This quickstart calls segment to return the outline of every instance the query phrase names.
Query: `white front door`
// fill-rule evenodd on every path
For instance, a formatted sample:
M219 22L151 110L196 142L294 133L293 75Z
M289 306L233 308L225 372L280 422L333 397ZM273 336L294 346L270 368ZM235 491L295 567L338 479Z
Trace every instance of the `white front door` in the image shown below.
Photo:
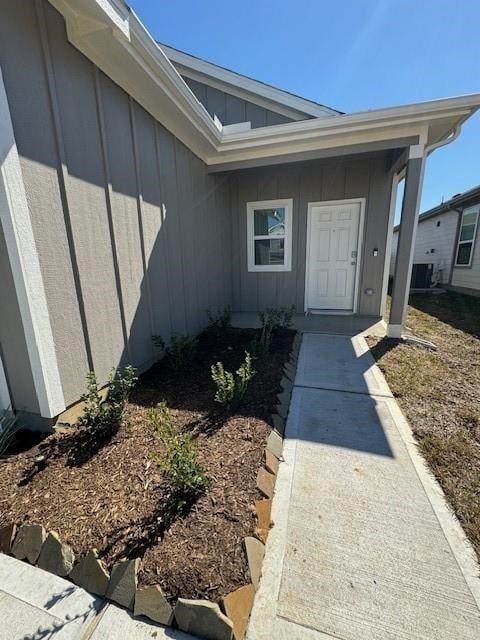
M306 310L335 310L354 311L356 276L359 246L359 234L361 211L361 201L325 204L319 203L308 203L308 224L306 278Z

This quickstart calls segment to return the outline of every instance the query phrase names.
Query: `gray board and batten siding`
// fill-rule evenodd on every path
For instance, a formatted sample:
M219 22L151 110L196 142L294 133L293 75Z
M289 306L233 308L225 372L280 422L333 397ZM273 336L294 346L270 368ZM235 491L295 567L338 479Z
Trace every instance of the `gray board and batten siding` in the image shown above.
M294 304L298 313L304 311L308 203L356 198L365 198L366 202L362 252L357 267L360 271L358 305L357 314L378 317L381 313L382 288L392 180L391 172L387 170L387 154L377 153L272 166L238 171L230 176L233 236L240 241L233 243L233 308L239 311L250 311ZM292 271L270 272L248 272L247 255L246 202L280 199L293 198ZM373 289L373 295L366 294L365 289Z
M158 333L167 339L174 332L198 333L206 324L206 308L215 311L231 303L231 227L229 217L229 190L225 175L209 175L204 164L162 126L68 42L63 17L45 0L1 1L0 58L45 290L66 406L77 401L84 390L86 371L94 369L101 384L105 382L112 368L130 363L144 370L157 356L150 336ZM21 345L16 355L4 347L4 363L10 378L19 366L24 346L21 323L4 317L0 325L0 342ZM38 410L28 365L21 367L25 377L14 394L15 409ZM1 265L4 270L5 252L3 247ZM3 279L6 296L8 280ZM13 302L8 312L15 313Z
M281 124L293 121L292 119L274 111L265 108L251 102L225 92L193 79L184 76L183 78L194 94L203 105L212 117L216 115L223 125L227 125L250 121L252 128L257 128L265 126ZM311 117L305 114L305 120Z

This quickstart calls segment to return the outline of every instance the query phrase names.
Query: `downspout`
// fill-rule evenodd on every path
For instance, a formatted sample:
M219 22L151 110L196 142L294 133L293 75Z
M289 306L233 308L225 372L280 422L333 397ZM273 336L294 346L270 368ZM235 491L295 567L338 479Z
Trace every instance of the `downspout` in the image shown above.
M455 141L459 137L461 130L461 123L458 123L447 138L436 142L430 145L425 148L425 152L427 156L435 150L441 147L451 143ZM457 230L453 249L453 253L448 281L449 286L451 284L456 256L456 249L458 241L458 236L460 224L461 216L460 214L457 224ZM461 214L461 212L456 209L453 210L458 211Z
M461 123L458 123L455 127L450 133L450 135L445 139L436 142L432 144L425 147L425 154L428 155L436 149L451 143L455 141L459 137L461 130Z

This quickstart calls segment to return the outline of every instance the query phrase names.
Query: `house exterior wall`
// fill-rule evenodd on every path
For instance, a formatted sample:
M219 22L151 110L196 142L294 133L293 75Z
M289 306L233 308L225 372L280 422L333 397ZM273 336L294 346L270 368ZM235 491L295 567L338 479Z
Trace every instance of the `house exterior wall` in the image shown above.
M480 289L480 229L477 225L477 231L474 246L471 266L454 267L452 273L451 286L461 291L475 295L479 295Z
M206 308L214 311L231 302L231 244L228 177L208 175L205 165L67 41L64 20L46 0L24 0L18 3L0 0L0 59L44 283L58 363L66 405L76 402L84 389L86 371L94 369L101 384L105 382L111 368L130 363L143 370L157 357L150 336L157 333L168 339L172 332L197 334L206 324ZM29 380L28 362L21 364L21 348L16 365L26 378L14 384L13 392L16 408L35 407L35 396ZM8 356L5 361L9 380L16 381ZM10 295L6 280L2 279L2 297ZM15 320L2 319L2 325L21 327Z
M459 214L455 211L446 211L446 212L419 222L416 236L413 264L434 264L434 274L438 272L439 282L443 284L448 283L452 266ZM393 236L391 265L390 266L390 275L394 275L396 252L399 231L395 231Z
M307 207L309 202L345 199L361 197L366 199L366 204L362 256L357 266L360 270L358 308L358 314L377 316L381 314L382 290L392 177L386 170L386 157L381 153L289 164L239 171L231 177L231 189L233 236L233 303L235 311L253 311L276 306L287 306L294 304L298 312L304 311L307 226ZM247 265L247 201L293 198L292 270L280 272L249 272ZM375 290L373 295L364 294L367 287ZM374 249L378 249L378 256L373 255Z
M217 116L223 125L233 124L243 122L251 121L252 128L256 128L271 125L281 124L292 121L290 118L252 103L190 78L184 77L185 81L197 98L205 107L211 116Z

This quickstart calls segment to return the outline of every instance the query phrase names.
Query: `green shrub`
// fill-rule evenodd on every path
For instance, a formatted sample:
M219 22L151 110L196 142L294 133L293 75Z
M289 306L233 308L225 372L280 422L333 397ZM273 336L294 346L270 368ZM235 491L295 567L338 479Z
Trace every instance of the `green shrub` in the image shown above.
M256 335L252 342L252 353L257 357L262 357L268 354L274 334L281 329L290 328L295 308L294 304L290 307L270 308L259 313L259 317L261 324L261 330L259 335Z
M8 413L0 414L0 457L6 454L8 449L9 448L16 433L19 429L19 427L16 416L14 416Z
M179 503L190 498L204 493L210 486L211 482L198 460L198 449L190 435L177 433L171 414L166 403L162 402L158 404L156 408L149 409L147 416L150 423L159 434L166 451L163 457L159 454L154 455L154 460L161 468L165 478L177 496Z
M107 394L105 400L103 400L97 383L96 374L92 371L87 374L87 391L81 398L85 403L83 413L78 422L79 425L95 433L100 437L108 437L117 431L123 416L130 392L137 380L135 369L130 365L125 368L123 375L118 372L112 371L107 386Z
M226 306L219 314L215 316L211 314L209 310L206 311L207 316L209 321L209 328L214 329L218 331L223 331L229 329L231 326L231 310L230 306Z
M197 352L198 346L198 342L197 338L187 335L173 334L170 339L170 343L167 347L161 336L152 336L152 340L155 346L165 351L173 369L177 373L183 371L193 360Z
M245 360L234 374L225 370L223 363L219 362L211 366L211 370L212 378L217 388L214 398L216 402L220 403L221 405L230 410L236 409L242 402L250 381L255 373L252 368L251 355L245 351Z

